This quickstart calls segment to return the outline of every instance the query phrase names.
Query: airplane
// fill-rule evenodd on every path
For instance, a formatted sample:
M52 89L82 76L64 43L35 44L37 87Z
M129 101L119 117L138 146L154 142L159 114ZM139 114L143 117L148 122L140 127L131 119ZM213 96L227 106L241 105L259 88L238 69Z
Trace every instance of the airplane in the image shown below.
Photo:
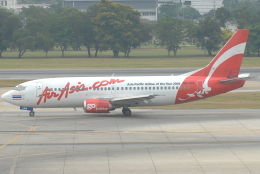
M158 76L108 77L74 77L54 78L38 79L19 84L13 89L3 94L1 98L5 101L14 105L20 106L20 110L28 110L31 117L35 115L34 108L75 108L81 107L87 113L108 113L118 108L122 108L122 113L126 116L130 116L132 112L129 107L146 106L159 106L179 104L190 102L214 96L239 88L243 87L245 81L251 78L249 74L239 74L240 69L249 33L248 29L242 29L236 31L226 44L222 48L213 59L206 67L190 72L176 76Z

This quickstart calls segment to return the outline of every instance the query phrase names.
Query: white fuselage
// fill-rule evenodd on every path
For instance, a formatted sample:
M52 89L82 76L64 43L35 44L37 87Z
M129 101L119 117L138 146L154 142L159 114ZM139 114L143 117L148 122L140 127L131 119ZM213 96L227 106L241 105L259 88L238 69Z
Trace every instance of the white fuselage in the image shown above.
M140 103L139 106L151 106L170 105L175 104L176 95L180 86L186 77L184 76L146 76L144 77L74 77L60 78L40 79L27 82L20 85L25 89L15 90L11 90L8 95L11 96L10 103L20 106L39 108L47 108L70 107L83 107L85 99L101 99L110 100L116 98L120 98L144 95L157 94L157 97L149 101ZM12 96L21 95L22 97L18 100L12 97Z

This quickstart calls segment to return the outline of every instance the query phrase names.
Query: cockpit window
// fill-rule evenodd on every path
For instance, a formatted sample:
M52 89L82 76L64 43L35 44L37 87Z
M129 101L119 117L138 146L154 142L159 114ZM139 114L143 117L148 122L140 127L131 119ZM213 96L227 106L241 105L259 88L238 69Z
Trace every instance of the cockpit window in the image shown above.
M16 88L15 86L13 90L22 91L26 89L26 86L21 85L17 85Z

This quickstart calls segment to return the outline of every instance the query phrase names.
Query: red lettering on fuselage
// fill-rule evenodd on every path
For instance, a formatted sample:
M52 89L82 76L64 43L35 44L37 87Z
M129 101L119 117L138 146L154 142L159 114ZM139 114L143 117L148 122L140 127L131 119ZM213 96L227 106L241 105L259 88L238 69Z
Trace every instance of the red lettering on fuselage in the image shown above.
M65 87L60 90L60 94L58 94L55 92L51 90L47 87L46 87L41 95L39 95L39 98L37 104L38 105L43 101L45 104L47 101L47 99L55 98L59 98L56 100L60 101L64 95L64 98L68 98L69 93L70 94L72 94L75 92L86 91L86 86L80 82L78 82L78 85L70 87L70 82L68 82L65 86ZM87 89L89 89L98 88L104 86L106 86L112 84L124 82L126 80L112 79L110 81L106 80L100 81L95 82L92 86Z
M125 81L126 80L112 79L109 81L107 80L99 81L96 82L92 85L93 86L88 89L103 87L101 86L106 86L110 84L120 83Z

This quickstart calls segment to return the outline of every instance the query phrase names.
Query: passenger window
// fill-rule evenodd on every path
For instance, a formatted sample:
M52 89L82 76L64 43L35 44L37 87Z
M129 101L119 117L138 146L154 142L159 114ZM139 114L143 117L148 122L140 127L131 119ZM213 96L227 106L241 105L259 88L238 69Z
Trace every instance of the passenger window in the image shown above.
M166 85L165 87L165 91L167 89Z
M128 87L125 87L125 90L128 90Z
M137 87L137 91L138 90L141 88Z
M169 85L168 89L170 90L171 88Z
M133 90L136 90L136 87L133 87Z
M157 85L157 90L159 90L159 87Z
M190 89L190 86L188 86L187 89Z
M110 90L110 87L108 87L107 90Z
M174 86L172 86L172 89L174 89Z
M151 90L151 87L149 87L149 90Z
M104 86L104 90L107 90L106 86L105 88Z
M155 90L155 87L153 87L153 90Z
M121 90L124 90L124 87L121 87Z
M176 89L178 89L178 86L176 86Z
M132 87L129 87L129 90L132 90Z
M181 85L179 89L182 89L182 87Z
M161 86L161 90L163 90L163 86Z
M112 90L114 90L114 87L112 87ZM119 87L117 87L117 90L119 90Z
M186 89L186 86L184 86L183 89Z
M143 87L141 87L141 90L143 90Z

